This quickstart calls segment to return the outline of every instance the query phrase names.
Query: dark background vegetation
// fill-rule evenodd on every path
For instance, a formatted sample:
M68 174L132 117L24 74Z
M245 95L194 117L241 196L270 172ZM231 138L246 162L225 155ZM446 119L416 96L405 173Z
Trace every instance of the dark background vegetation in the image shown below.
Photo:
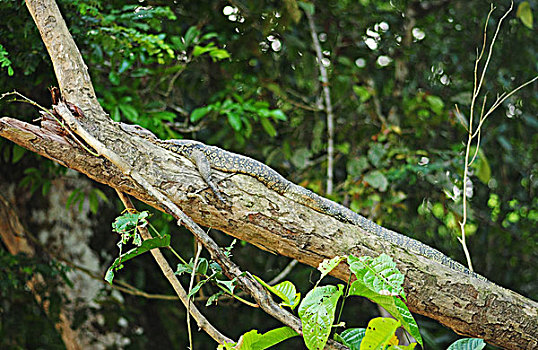
M293 181L324 195L326 172L326 115L321 109L321 84L307 21L296 1L105 1L59 1L62 12L88 66L99 99L111 118L148 127L164 138L192 138L261 160ZM328 197L348 206L384 226L409 235L443 251L455 259L465 261L458 240L461 203L450 198L455 186L461 188L465 131L455 113L455 103L468 118L475 54L482 41L483 25L491 4L485 1L427 1L341 0L316 2L315 22L326 60L335 115L335 192ZM498 284L537 300L538 149L538 84L533 84L508 99L486 122L482 131L480 156L473 167L468 243L476 270ZM63 348L53 327L54 311L48 319L23 284L37 270L51 280L61 280L56 257L38 249L37 260L10 256L0 244L0 348ZM114 330L130 338L130 344L114 347L133 349L183 348L187 342L184 308L176 302L148 299L125 294L119 299L103 284L94 305L77 305L78 325L100 313L105 322L93 325L104 333ZM50 61L29 13L21 0L0 2L0 62L11 61L0 72L0 92L16 90L46 106L50 106L49 86L56 85ZM538 67L538 35L519 20L514 9L502 27L484 83L490 104L497 94L511 90L536 75ZM16 185L20 213L29 230L39 231L30 220L34 208L46 209L49 189L67 176L65 169L0 138L0 182ZM91 248L99 255L102 274L117 253L117 238L111 235L110 224L122 210L113 190L93 183L79 202L90 202ZM265 331L279 325L263 313L225 299L205 311L215 326L233 339L253 328ZM148 254L128 263L118 277L149 293L173 293ZM274 256L239 241L233 251L235 262L268 281L290 262L288 258ZM378 310L371 303L357 299L347 303L343 318L349 326L365 327ZM176 230L165 215L156 212L151 221L159 230L173 230L173 245L188 259L194 247L190 233ZM418 318L428 348L443 348L457 336L432 321ZM297 266L288 277L305 295L319 275L310 267ZM30 105L0 102L1 115L31 121L38 114ZM500 0L490 22L489 38L509 3ZM199 349L216 347L207 335L195 331L195 343ZM92 188L98 188L109 200L91 199ZM224 246L232 240L218 232L211 233ZM53 305L69 303L62 295L52 295ZM126 318L128 327L117 326L119 318ZM67 191L76 191L71 178ZM286 347L301 347L289 341ZM205 288L203 296L215 291Z

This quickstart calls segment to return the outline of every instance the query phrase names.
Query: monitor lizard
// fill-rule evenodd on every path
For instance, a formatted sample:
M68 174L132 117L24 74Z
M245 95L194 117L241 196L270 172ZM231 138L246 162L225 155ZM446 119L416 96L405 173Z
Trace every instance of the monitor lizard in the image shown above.
M165 149L185 157L195 164L200 174L217 198L226 203L212 178L211 168L229 173L239 173L254 177L268 188L291 200L333 217L342 222L355 225L366 231L403 248L415 254L421 255L457 271L487 282L486 278L471 271L461 264L451 259L436 249L414 239L383 227L344 206L323 197L288 180L268 166L258 161L245 156L233 153L214 146L210 146L194 140L162 140L156 137L152 132L137 125L131 125L123 123L119 123L121 129L127 132L149 140Z

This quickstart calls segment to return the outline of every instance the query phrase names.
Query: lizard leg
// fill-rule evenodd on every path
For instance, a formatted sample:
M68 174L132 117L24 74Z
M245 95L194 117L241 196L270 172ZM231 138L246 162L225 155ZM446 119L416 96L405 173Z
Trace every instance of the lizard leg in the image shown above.
M219 201L225 204L228 203L221 194L212 178L212 172L210 163L203 151L195 148L192 152L190 156L197 167L198 171L206 183L210 188Z

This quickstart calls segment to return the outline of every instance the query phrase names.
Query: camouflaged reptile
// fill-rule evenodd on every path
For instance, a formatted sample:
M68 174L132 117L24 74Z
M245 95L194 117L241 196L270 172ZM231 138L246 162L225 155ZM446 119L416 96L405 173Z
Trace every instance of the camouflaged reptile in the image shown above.
M192 161L197 167L200 174L219 200L226 202L222 197L212 178L211 168L229 173L239 173L254 177L267 187L283 196L317 211L331 216L345 223L356 225L365 231L375 235L386 241L399 246L415 254L421 255L455 270L482 280L487 279L471 271L461 264L451 259L436 249L421 242L378 225L359 214L343 206L318 195L286 179L273 169L258 161L245 156L229 152L214 146L209 146L197 141L189 140L160 140L151 132L141 127L134 125L121 124L120 125L123 130L147 139L163 148L185 157Z

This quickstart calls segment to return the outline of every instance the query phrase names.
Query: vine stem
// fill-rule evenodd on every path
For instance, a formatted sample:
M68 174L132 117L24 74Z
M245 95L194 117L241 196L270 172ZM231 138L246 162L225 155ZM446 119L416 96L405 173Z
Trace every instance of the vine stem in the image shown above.
M344 295L337 319L336 324L339 324L344 307L345 300L347 299L350 287L352 273L350 272L348 280L346 285L346 289Z
M191 293L193 286L197 268L197 266L202 249L202 244L198 241L196 241L196 252L194 260L191 274L190 279L188 292ZM190 310L191 302L187 303L187 324L189 343L189 350L193 350L192 333L190 318Z

